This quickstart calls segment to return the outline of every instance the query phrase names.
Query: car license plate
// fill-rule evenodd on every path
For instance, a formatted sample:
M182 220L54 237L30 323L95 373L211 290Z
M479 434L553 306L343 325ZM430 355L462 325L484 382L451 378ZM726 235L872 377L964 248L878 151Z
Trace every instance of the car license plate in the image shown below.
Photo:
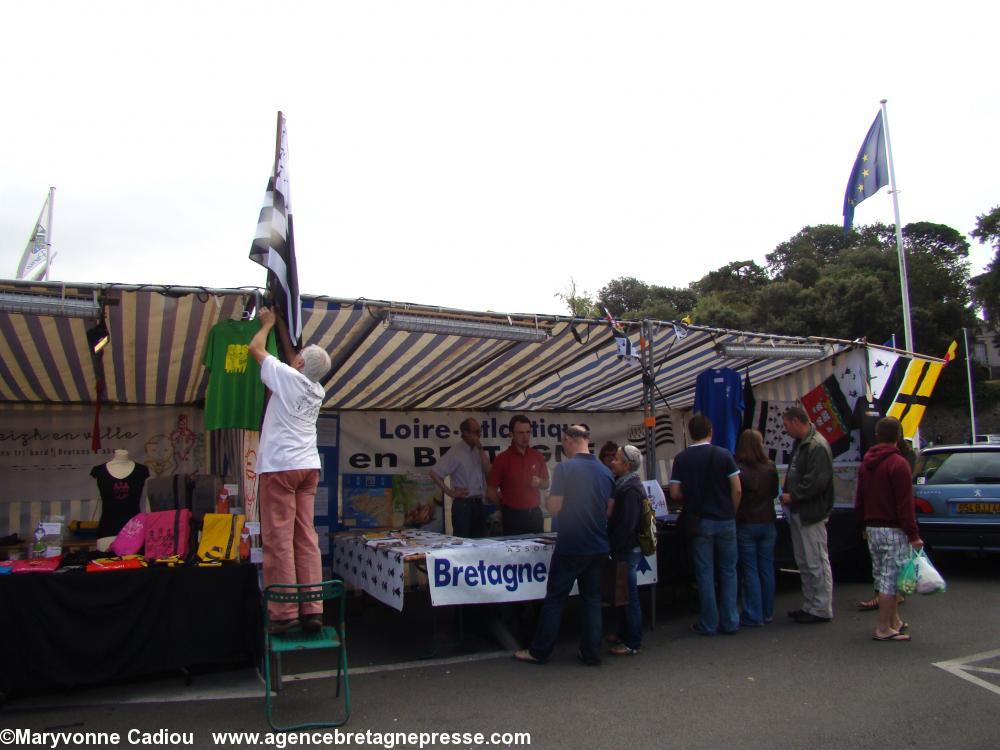
M1000 503L986 502L958 502L955 507L958 514L991 514L995 515L1000 514Z

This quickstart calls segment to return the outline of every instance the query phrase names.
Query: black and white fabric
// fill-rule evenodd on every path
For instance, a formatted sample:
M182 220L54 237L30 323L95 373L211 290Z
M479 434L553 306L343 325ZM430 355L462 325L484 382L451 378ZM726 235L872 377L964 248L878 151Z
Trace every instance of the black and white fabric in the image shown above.
M274 306L282 311L286 321L291 342L297 345L301 335L301 310L294 245L294 236L288 174L288 155L286 121L279 112L277 152L273 176L268 180L266 192L249 258L268 269L268 286L274 298Z

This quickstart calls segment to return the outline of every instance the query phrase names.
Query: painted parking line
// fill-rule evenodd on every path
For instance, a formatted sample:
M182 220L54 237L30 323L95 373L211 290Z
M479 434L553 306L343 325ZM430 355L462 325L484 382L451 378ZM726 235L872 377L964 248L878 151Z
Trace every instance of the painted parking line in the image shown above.
M1000 668L988 666L981 663L997 660L997 666L1000 667L1000 649L934 663L933 665L960 678L1000 695ZM977 675L986 675L994 677L998 682L991 682Z
M133 685L125 687L98 688L68 696L41 696L18 699L13 705L21 709L47 709L86 705L109 705L245 699L259 699L263 697L263 680L255 669L244 669L236 671L196 677L192 685L184 686L175 678L152 685ZM511 652L505 650L475 654L360 667L349 667L349 677L396 671L447 666L510 657ZM295 682L336 677L336 670L319 671L284 675L283 684L288 685Z
M349 676L353 676L431 667L445 666L503 658L511 658L511 651L504 650L484 653L452 657L395 663L365 667L349 668ZM325 670L313 672L285 675L283 680L285 684L296 681L327 678L336 676L337 670Z

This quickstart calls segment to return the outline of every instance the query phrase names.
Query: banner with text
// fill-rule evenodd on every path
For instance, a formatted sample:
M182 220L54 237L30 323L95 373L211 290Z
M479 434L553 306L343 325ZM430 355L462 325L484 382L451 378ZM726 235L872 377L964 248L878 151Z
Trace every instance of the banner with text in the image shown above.
M426 553L428 583L433 606L510 602L544 598L554 545L525 542L498 543L438 550ZM655 554L642 560L637 578L639 586L657 582Z
M109 461L115 449L127 449L134 460L147 466L152 477L177 473L192 473L202 469L205 451L202 411L193 407L104 407L101 416L101 440L103 448L96 453L90 449L95 410L92 406L34 405L0 406L0 474L5 478L0 484L0 502L25 502L97 498L99 493L90 473L91 467Z
M481 443L492 459L510 446L509 412L442 412L342 412L340 426L341 513L342 524L352 527L408 527L444 532L450 530L450 498L443 498L428 474L444 453L460 440L459 424L468 417L478 418L482 427ZM595 454L608 439L625 445L631 429L642 422L642 414L635 412L607 413L539 413L527 414L532 423L532 446L541 452L548 463L549 474L563 458L561 442L562 429L571 424L586 424L591 430L591 447Z

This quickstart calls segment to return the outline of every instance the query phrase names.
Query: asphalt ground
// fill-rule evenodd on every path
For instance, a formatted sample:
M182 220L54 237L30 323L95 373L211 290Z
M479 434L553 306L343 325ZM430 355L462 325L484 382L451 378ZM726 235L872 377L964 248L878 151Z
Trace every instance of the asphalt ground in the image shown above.
M776 623L729 636L704 637L690 632L690 599L661 589L657 627L646 630L642 654L632 657L607 657L599 668L576 663L576 608L568 610L562 637L550 663L540 666L515 662L487 636L486 619L473 612L464 617L461 641L454 612L434 611L409 601L402 616L377 604L352 602L348 622L352 716L341 732L530 733L531 748L937 748L1000 748L1000 559L941 554L934 559L950 585L946 594L910 597L900 610L914 638L906 644L871 640L876 614L854 611L854 602L871 594L870 582L838 582L835 588L836 616L830 624L804 625L789 621L783 613L800 605L795 574L780 574ZM282 743L216 741L213 730L267 732L261 681L252 669L198 673L189 687L177 675L64 694L13 696L0 711L0 729L121 733L120 747L267 747ZM286 684L276 698L276 718L286 722L335 718L338 708L329 658L285 661ZM471 740L454 743L426 742L424 747L475 747ZM372 734L365 740L390 739L395 747L419 747Z

